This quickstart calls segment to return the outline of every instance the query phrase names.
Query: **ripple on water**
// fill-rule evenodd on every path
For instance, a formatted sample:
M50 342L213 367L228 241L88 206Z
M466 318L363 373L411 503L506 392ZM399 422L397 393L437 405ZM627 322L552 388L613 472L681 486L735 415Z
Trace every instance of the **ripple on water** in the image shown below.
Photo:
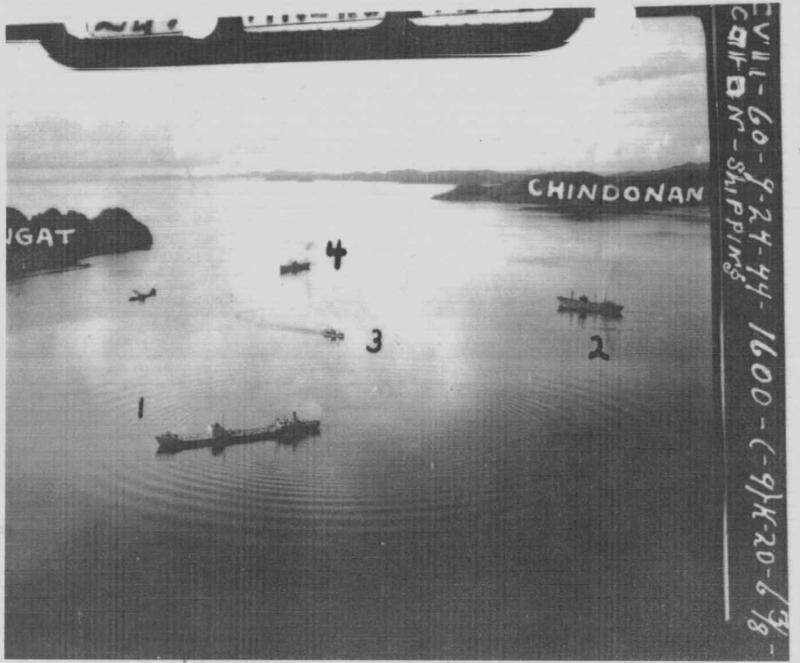
M489 509L503 499L515 501L520 508L535 508L527 482L541 470L534 465L542 460L535 449L547 432L567 430L618 430L620 425L642 427L647 421L648 406L643 394L633 393L622 403L616 390L601 390L591 380L537 375L522 377L511 371L503 383L478 387L477 407L446 412L420 412L420 430L351 429L341 419L326 427L324 412L322 433L291 448L268 442L232 446L216 457L206 448L129 464L105 478L107 494L126 500L126 506L149 520L220 526L245 525L266 530L305 530L312 528L351 531L408 531L428 528L442 520ZM147 405L148 417L192 429L191 418L177 400L160 398ZM232 367L209 378L215 389L236 378L237 369ZM390 369L400 381L422 367L414 362L403 368ZM120 394L109 394L109 403L116 407L124 402Z

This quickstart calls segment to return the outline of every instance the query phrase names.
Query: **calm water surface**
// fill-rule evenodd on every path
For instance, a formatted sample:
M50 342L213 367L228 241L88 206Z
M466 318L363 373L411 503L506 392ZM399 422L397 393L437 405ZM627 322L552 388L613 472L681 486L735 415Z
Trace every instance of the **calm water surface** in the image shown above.
M11 657L432 658L703 657L717 645L703 625L721 610L717 520L712 512L710 250L707 222L660 215L584 222L504 205L443 203L430 198L448 187L366 183L204 181L9 185L8 201L30 216L52 206L93 215L108 206L123 206L149 226L156 240L151 251L90 258L91 269L32 277L7 286L6 654ZM259 426L292 412L322 421L322 433L291 448L269 442L156 457L155 435L165 431L198 432L215 420L231 427ZM574 291L624 303L624 319L613 321L557 313L556 296ZM341 239L348 252L338 272L325 254L326 241ZM311 271L281 279L277 266L292 259L312 261ZM159 291L145 305L128 303L131 288ZM319 335L329 325L345 331L345 342L333 344ZM587 360L598 334L611 360ZM375 328L384 334L380 353L367 353ZM137 418L138 397L145 397L144 418Z

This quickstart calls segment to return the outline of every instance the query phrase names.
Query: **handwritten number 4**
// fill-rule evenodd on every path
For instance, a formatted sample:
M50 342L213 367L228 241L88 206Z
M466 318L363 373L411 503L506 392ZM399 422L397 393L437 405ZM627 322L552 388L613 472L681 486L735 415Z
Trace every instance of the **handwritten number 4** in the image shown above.
M334 248L332 241L328 240L326 248L326 256L334 258L334 266L336 270L340 269L342 258L347 255L347 250L343 247L340 238Z
M374 347L370 346L366 346L366 350L371 353L376 353L380 351L382 347L382 334L381 330L376 328L372 330L374 336L373 341Z

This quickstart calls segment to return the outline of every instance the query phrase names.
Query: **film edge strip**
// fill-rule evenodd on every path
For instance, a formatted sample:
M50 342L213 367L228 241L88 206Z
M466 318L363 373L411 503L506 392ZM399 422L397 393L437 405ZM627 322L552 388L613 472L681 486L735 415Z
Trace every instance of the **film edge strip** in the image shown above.
M720 490L720 549L724 621L732 628L732 657L789 660L786 470L784 301L779 5L770 3L701 6L637 8L637 17L696 16L702 21L706 39L711 178L712 289L717 445L722 462L713 479Z

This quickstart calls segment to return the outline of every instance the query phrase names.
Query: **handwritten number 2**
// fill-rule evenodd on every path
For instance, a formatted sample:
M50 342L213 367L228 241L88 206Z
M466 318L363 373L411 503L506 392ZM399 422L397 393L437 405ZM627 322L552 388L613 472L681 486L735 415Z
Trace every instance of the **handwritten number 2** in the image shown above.
M366 346L366 350L371 353L376 353L380 351L382 347L382 334L381 330L376 328L372 330L374 336L373 341L374 347L370 346Z
M610 358L608 354L603 351L603 343L602 338L598 335L593 335L590 340L596 344L596 348L589 353L589 361L597 357L598 357L606 361Z

